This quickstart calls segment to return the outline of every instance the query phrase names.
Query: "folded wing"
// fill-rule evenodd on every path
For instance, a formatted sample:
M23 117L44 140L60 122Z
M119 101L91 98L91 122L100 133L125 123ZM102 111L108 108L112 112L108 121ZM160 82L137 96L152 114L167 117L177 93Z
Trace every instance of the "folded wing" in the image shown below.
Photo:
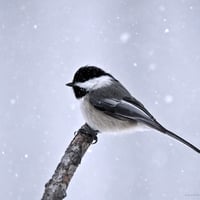
M113 98L112 99L108 98L102 98L96 99L91 96L90 101L91 104L97 109L103 112L108 115L121 120L134 120L138 122L141 122L148 126L157 130L172 137L188 146L197 152L200 153L200 149L199 149L184 139L172 132L163 127L149 112L141 103L134 98L132 97L126 97L120 100Z

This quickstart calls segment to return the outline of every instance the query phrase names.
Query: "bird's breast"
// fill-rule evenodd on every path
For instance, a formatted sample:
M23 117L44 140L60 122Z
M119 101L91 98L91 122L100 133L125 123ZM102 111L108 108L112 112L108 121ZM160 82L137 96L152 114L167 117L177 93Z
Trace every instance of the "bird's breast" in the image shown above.
M137 122L132 120L121 120L113 117L104 113L104 112L97 109L90 103L87 96L81 100L81 110L84 118L88 124L92 128L101 132L105 132L122 131L127 129L134 128L137 124Z

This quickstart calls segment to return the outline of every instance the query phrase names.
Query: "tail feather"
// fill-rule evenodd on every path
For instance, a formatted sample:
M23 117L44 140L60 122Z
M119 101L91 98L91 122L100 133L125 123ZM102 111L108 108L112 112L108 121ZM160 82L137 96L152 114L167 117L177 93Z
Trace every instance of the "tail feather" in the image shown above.
M146 121L148 120L143 121L144 123L150 127L151 127L171 137L175 139L189 147L198 153L200 153L200 149L195 146L181 137L174 133L170 131L165 128L158 122L154 119L152 120L150 120Z
M195 146L189 142L179 136L172 132L166 129L165 128L165 132L163 132L163 133L168 135L173 138L186 145L198 153L200 153L200 149Z

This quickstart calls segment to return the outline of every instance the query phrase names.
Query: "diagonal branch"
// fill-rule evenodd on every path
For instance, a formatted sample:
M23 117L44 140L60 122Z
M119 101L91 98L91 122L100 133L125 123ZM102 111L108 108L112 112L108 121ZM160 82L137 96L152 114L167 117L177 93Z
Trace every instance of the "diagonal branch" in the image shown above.
M66 150L65 153L57 167L52 177L45 186L45 190L43 195L42 200L61 200L66 197L66 191L71 180L77 168L80 163L83 156L87 150L90 145L92 144L93 140L97 140L97 132L92 129L86 124L84 124L78 131Z

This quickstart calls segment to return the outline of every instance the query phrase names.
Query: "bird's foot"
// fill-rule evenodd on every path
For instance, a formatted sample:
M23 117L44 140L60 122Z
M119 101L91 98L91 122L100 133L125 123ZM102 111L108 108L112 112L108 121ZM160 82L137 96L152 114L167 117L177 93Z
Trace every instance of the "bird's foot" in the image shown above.
M90 136L91 136L92 140L92 144L96 144L98 141L97 133L98 135L99 131L97 130L92 129L87 123L85 124L78 130L82 132L80 133L86 134ZM77 134L76 131L75 134Z

